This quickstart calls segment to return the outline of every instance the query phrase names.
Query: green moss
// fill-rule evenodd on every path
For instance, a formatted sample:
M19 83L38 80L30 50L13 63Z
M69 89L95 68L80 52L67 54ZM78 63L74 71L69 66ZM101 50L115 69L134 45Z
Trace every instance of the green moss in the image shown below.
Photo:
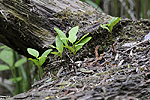
M15 17L22 21L27 25L29 24L21 17L16 13L14 11L10 10L7 11L12 14L13 16L14 14L14 18Z

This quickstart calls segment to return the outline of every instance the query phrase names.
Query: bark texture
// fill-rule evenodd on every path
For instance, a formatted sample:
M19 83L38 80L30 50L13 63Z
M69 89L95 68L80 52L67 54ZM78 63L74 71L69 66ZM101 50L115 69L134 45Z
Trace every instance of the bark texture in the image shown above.
M37 50L41 53L43 53L46 49L50 48L49 45L54 43L55 37L58 34L54 31L54 27L56 27L62 30L66 33L74 26L79 25L80 27L79 31L78 36L79 37L88 32L92 33L96 29L98 29L100 24L105 23L109 20L110 20L111 16L105 14L90 6L89 5L78 0L29 0L31 1L26 0L22 1L23 0L0 0L0 41L13 49L19 53L29 57L29 55L26 50L28 47L33 48Z

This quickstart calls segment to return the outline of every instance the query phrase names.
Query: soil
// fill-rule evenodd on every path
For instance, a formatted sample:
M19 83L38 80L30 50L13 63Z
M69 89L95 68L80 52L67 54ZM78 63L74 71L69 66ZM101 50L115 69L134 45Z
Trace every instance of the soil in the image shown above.
M52 74L48 74L41 80L34 83L31 88L28 92L17 95L11 98L7 98L7 100L146 100L150 99L150 39L150 24L150 20L140 20L138 21L128 21L122 22L122 28L121 33L123 34L117 37L113 45L114 49L113 50L112 45L108 46L104 53L99 54L100 45L95 47L95 55L93 55L93 58L86 58L82 61L76 61L76 69L77 71L75 75L73 68L72 70L69 63L68 66L65 71L59 62L53 62L53 65L56 66L55 64L59 65L59 67L62 67L57 73L56 75Z

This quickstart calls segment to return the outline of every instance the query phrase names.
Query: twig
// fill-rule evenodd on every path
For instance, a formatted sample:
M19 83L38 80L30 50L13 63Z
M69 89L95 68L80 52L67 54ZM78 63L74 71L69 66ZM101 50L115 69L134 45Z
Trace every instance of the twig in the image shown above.
M138 43L130 48L123 52L124 53L134 48L135 47L145 43L149 41L150 41L150 39L146 39L148 40L143 40L143 41Z
M95 54L97 60L98 58L98 50L99 46L100 45L96 46L95 50Z
M65 52L65 53L68 57L73 64L73 61L68 54L68 53Z
M110 75L111 74L109 74L105 76L102 81L98 84L97 85L97 86L102 85L104 85L104 83L106 80Z

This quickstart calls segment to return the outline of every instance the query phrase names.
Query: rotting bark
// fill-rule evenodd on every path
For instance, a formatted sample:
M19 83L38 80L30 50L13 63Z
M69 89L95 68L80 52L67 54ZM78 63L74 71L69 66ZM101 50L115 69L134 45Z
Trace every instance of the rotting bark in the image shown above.
M79 25L80 27L79 34L78 32L78 37L79 37L88 32L92 33L93 32L94 32L96 28L99 28L99 24L107 22L109 19L110 21L111 16L105 14L95 9L87 4L82 2L78 0L53 0L49 1L43 0L31 0L30 2L26 0L27 1L11 0L0 0L0 41L13 49L19 53L29 57L28 53L27 53L26 49L30 47L35 49L42 53L47 49L51 47L48 46L53 43L57 34L54 30L54 26L62 30L66 33L69 30L74 26Z
M111 40L110 35L107 30L103 30L100 26L100 25L108 22L108 21L113 17L101 12L85 3L78 0L48 0L50 1L44 0L23 0L25 1L17 0L0 0L0 41L13 49L19 53L24 55L28 57L30 57L30 56L27 52L27 48L33 48L39 51L41 53L40 54L50 47L49 45L53 44L55 40L55 36L58 34L54 31L54 27L58 28L66 33L73 27L77 25L79 25L80 26L78 34L78 38L89 32L92 37L92 38L87 45L83 46L85 47L80 50L80 56L85 55L81 58L89 56L93 56L95 47L98 45L101 45L100 48L102 50L110 44L111 44ZM121 29L127 24L133 22L130 20L121 20L121 24L119 23L113 31L113 37L115 37L119 35L117 34L121 34ZM149 23L149 20L145 22Z

